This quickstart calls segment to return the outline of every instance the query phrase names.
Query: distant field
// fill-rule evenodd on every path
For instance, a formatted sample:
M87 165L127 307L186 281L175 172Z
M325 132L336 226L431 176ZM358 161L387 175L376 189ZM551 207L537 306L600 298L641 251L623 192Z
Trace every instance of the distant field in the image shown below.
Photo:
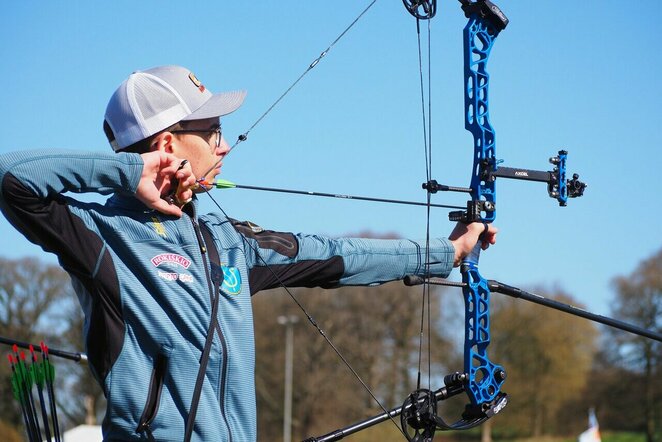
M378 426L371 429L346 438L347 442L372 442L376 441L385 442L400 442L404 439L402 434L398 433L387 426L382 428ZM602 442L645 442L645 435L641 433L617 432L601 432ZM435 435L434 442L480 442L480 434L473 432L458 433L454 434L439 432ZM495 437L492 442L577 442L577 437L557 437L548 436L539 438L530 438L508 439Z

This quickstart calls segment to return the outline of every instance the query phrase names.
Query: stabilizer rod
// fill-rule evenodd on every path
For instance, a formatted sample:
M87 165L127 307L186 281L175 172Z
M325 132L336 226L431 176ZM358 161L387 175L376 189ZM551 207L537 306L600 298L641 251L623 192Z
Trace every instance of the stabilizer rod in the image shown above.
M490 291L503 294L515 298L522 299L580 317L647 338L662 342L662 334L618 320L612 318L589 312L581 308L546 298L542 296L493 280L488 280L488 286ZM418 285L428 282L433 285L461 287L465 284L463 283L449 281L439 278L431 278L426 281L424 277L410 275L404 278L404 283L409 286Z
M390 410L386 413L382 413L341 429L335 430L325 435L317 437L310 437L303 442L329 442L341 440L345 437L378 424L385 421L401 415L405 407L401 406ZM444 400L461 393L465 390L463 384L444 386L434 392L437 401Z

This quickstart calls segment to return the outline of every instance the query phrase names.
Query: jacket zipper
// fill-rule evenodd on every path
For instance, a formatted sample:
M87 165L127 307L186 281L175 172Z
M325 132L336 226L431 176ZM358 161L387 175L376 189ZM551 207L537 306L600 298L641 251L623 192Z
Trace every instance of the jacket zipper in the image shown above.
M216 318L209 319L216 322L216 328L222 348L222 367L220 383L220 392L219 405L222 417L228 432L230 442L233 440L231 430L225 413L224 400L227 369L227 345L224 336ZM189 217L192 223L197 240L200 247L205 273L210 295L210 301L213 306L214 296L220 296L220 293L215 293L214 284L210 274L207 256L207 248L201 234L200 227L196 220L192 217Z
M144 409L136 430L139 433L146 433L147 437L150 442L154 441L151 425L157 415L160 403L160 399L164 380L167 371L168 359L163 353L158 353L155 359L151 377L149 390Z

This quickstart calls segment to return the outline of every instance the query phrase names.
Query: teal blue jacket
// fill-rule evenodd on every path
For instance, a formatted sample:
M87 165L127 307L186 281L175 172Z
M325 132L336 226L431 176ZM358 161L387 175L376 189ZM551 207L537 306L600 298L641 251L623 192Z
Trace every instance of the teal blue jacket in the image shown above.
M258 291L279 286L278 278L288 286L311 286L373 285L424 272L424 241L355 239L333 239L321 236L268 231L248 222L238 222L218 214L198 215L196 199L184 208L185 213L180 219L150 210L134 197L144 163L138 154L103 154L53 150L10 153L0 157L0 209L17 230L47 251L56 254L60 264L69 274L85 315L85 347L93 373L107 397L107 411L103 424L104 440L182 440L189 413L200 360L210 326L213 300L217 296L220 303L194 427L193 440L248 442L257 438L254 375L254 347L251 296ZM446 277L452 268L454 249L446 239L431 240L431 270L434 276ZM68 195L86 192L112 195L105 204L82 202ZM210 263L203 229L207 230L220 256L220 268ZM218 275L219 291L214 288L213 275Z

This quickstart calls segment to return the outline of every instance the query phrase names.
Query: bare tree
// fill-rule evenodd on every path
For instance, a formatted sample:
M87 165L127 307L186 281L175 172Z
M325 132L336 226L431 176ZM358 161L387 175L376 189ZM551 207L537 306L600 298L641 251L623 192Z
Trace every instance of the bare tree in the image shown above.
M559 416L565 403L580 396L587 382L596 348L597 331L592 323L553 310L511 299L495 298L495 306L492 318L492 336L491 359L505 367L508 377L503 389L510 394L509 406L496 418L493 424L497 428L508 427L522 435L539 438L544 434L551 434L560 429L567 430L569 422L559 422ZM545 296L576 305L570 296L557 289Z
M276 324L278 315L298 315L300 320L295 328L293 433L301 438L317 434L322 434L380 412L380 408L355 379L329 346L284 292L274 290L257 296L253 299L257 354L256 375L260 440L279 440L282 426L283 371L285 330ZM421 290L406 287L401 283L392 283L377 287L351 287L334 290L302 289L293 291L318 324L387 408L402 405L407 394L415 388L415 370L418 364L421 306ZM450 343L440 335L438 319L433 319L430 334L431 348L429 365L427 350L423 349L422 368L426 388L428 365L433 372L432 382L436 383L450 353ZM385 434L398 432L392 424L386 422L383 426L392 428L378 430L382 441ZM430 304L434 318L439 308L439 296L432 295ZM427 337L427 320L423 333Z
M58 319L59 310L66 304L69 283L67 275L54 266L50 266L31 258L12 260L0 258L0 335L12 339L27 342L51 341L65 328ZM10 380L11 374L8 364L0 364L0 395L3 399L0 403L0 418L23 433L20 409L13 399ZM5 353L9 353L12 349L5 347Z
M611 310L615 316L644 328L659 332L662 332L662 249L653 256L641 262L634 272L629 275L616 278L616 297ZM662 382L660 378L662 355L662 345L658 342L632 335L611 333L612 343L617 345L621 361L628 369L643 375L645 388L641 402L645 419L645 430L647 442L654 442L657 428L660 426L662 402Z
M15 260L0 258L0 336L24 342L38 343L43 340L51 347L74 351L82 351L82 313L72 289L68 275L57 266L45 263L34 258L27 258ZM76 389L78 385L86 385L89 392L96 398L102 396L99 387L92 381L87 368L65 360L51 358L56 370L56 398L58 402L58 413L63 428L85 422L84 394L80 394ZM15 403L11 389L9 364L0 364L0 395L3 399L0 403L0 419L17 429L20 433L24 433L19 405ZM6 348L7 353L12 349Z

